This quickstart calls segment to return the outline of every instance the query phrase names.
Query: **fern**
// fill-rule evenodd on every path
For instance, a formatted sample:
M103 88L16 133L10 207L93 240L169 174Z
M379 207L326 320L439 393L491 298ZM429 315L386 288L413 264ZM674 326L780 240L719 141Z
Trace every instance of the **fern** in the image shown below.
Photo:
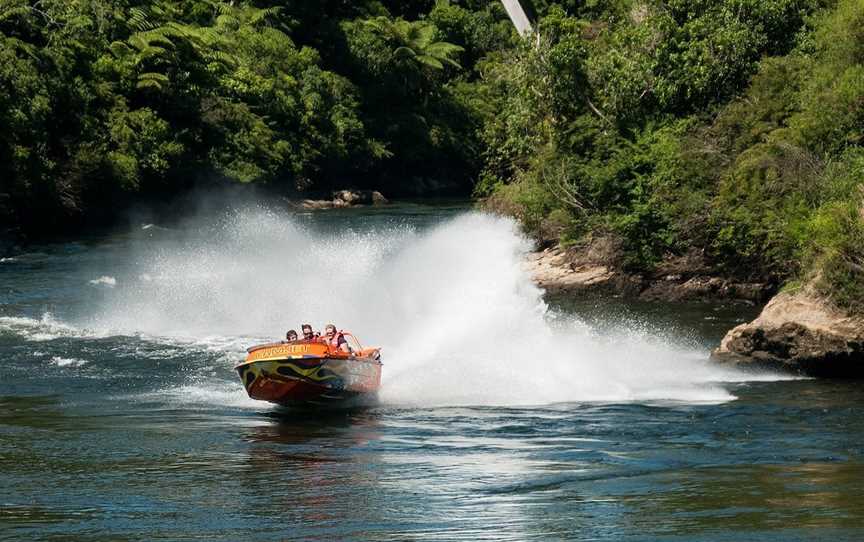
M11 19L17 17L23 17L30 14L31 10L28 6L24 5L14 6L6 7L0 10L0 21Z
M214 5L216 13L222 15L231 14L235 10L234 6L228 3L219 2Z
M444 68L443 62L433 56L427 55L417 55L414 59L419 63L440 70Z
M140 41L145 43L149 46L154 46L154 44L163 45L173 49L175 45L171 40L165 31L161 28L156 29L136 34Z
M238 60L233 56L228 54L223 51L217 51L212 52L208 54L208 59L216 63L229 67L236 67L238 64Z
M151 88L161 91L165 85L169 84L169 78L163 74L155 72L148 72L139 74L136 87L140 89L147 88Z
M465 49L457 45L441 41L434 41L438 32L437 27L430 23L423 21L412 22L401 19L393 21L385 17L377 17L364 22L377 32L389 40L399 44L393 51L393 57L397 60L415 62L421 66L439 70L444 69L445 64L457 68L461 68L460 64L453 58Z
M133 50L124 42L116 41L109 44L109 50L115 58L120 59L124 58L132 54Z
M222 28L234 30L238 29L241 25L240 20L233 14L221 14L216 19L216 26Z
M277 17L281 11L281 7L275 6L274 7L258 9L252 8L250 14L249 19L250 25L257 26L266 22L270 19Z
M438 29L434 26L429 24L421 26L413 25L411 30L409 30L408 34L412 39L410 40L412 44L421 49L425 49L432 44Z
M165 75L160 73L154 72L147 72L139 75L139 80L151 80L156 81L160 83L165 83L169 82L169 78Z
M128 20L129 26L138 32L141 32L151 30L158 25L150 20L150 17L147 12L140 8L134 7L130 9L130 15Z
M3 40L5 45L24 53L34 60L38 61L39 57L37 53L37 48L33 45L13 37L7 37ZM1 33L0 37L2 37Z

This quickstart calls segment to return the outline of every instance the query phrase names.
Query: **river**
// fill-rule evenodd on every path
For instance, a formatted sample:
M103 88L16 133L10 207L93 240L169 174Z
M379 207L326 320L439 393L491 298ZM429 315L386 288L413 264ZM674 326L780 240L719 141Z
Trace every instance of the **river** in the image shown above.
M710 364L707 354L729 327L753 315L753 307L696 305L634 305L611 299L580 303L546 298L530 281L519 262L529 245L512 222L449 205L408 205L299 214L256 205L194 213L165 225L138 218L118 231L33 247L0 261L0 540L747 540L864 539L864 389L852 382L795 379L771 374L745 374ZM370 409L319 414L286 410L248 399L232 368L249 345L279 337L307 320L318 328L331 321L383 350L384 374L380 403Z

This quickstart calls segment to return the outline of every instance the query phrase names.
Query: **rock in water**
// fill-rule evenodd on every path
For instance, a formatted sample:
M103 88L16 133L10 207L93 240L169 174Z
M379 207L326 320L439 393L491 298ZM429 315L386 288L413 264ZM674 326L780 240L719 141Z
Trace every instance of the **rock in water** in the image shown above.
M379 192L370 190L338 190L333 193L333 204L338 207L358 205L376 205L385 204L389 201Z
M864 320L849 316L831 307L806 290L795 293L781 292L772 299L754 321L740 325L729 331L713 354L714 360L739 364L743 367L750 366L766 367L811 376L844 377L864 377Z
M349 207L359 205L383 205L390 202L379 192L368 190L340 190L333 192L332 200L321 200L305 199L298 206L303 209L314 210L338 208Z

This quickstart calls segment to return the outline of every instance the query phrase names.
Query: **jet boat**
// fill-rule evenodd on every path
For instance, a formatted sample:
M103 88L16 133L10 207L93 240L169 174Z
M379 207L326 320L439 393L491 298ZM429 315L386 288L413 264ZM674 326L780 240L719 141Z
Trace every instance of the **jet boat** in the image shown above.
M363 348L354 336L346 332L341 332L350 347L348 352L329 346L326 342L317 339L263 344L248 348L246 359L235 367L246 390L251 398L288 406L310 405L315 406L350 406L366 404L375 398L380 385L382 365L379 348Z

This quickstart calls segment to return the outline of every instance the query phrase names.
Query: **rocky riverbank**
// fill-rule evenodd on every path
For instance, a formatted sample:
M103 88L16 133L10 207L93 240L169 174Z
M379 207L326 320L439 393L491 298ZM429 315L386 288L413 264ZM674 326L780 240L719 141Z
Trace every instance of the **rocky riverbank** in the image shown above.
M773 298L754 321L736 327L727 334L712 356L717 362L734 364L742 367L755 367L777 369L802 375L836 377L864 377L864 319L853 317L832 307L807 287L797 292L782 292Z
M576 296L613 296L643 300L668 302L738 300L758 304L768 301L758 318L729 331L712 355L714 361L749 369L768 369L809 376L864 378L864 319L853 317L833 307L818 296L812 288L806 287L794 293L784 291L771 298L772 286L764 283L745 283L710 274L699 258L692 256L664 262L650 275L628 274L615 265L610 250L601 250L594 246L568 250L557 246L530 253L524 264L536 283L549 293Z
M535 281L549 293L582 296L607 295L651 301L699 301L738 300L754 303L764 303L774 291L771 284L741 282L712 274L699 256L692 255L663 262L652 274L636 274L623 271L607 248L603 248L595 244L585 249L565 249L557 246L530 253L524 265Z

